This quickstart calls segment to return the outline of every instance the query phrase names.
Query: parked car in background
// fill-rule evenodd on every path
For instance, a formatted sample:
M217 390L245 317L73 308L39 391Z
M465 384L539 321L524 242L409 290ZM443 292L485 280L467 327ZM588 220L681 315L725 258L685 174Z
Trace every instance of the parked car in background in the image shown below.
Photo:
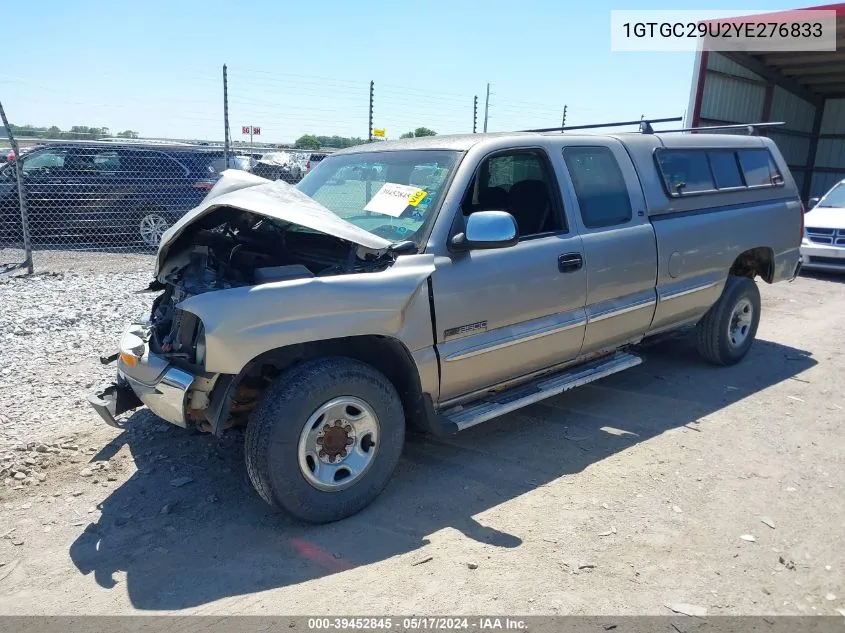
M0 168L0 239L7 242L20 234L20 214L15 174L18 168L22 174L27 198L30 234L33 239L58 243L83 240L99 245L157 247L163 232L175 221L202 201L220 175L212 163L223 156L220 151L197 148L127 145L112 143L56 144L39 148Z
M836 184L820 198L811 198L808 202L808 210L805 216L805 229L801 247L801 252L804 268L810 270L819 270L833 272L845 272L845 179Z
M211 163L215 172L219 173L227 169L235 169L243 171L251 172L257 161L254 156L242 154L230 154L227 167L222 151L219 151Z
M300 181L303 175L303 171L300 163L295 159L294 155L288 152L270 152L262 155L253 167L252 172L257 175L270 180L282 180L286 182L294 184Z
M319 164L324 158L328 155L324 153L311 153L306 163L306 167L304 173L306 174Z

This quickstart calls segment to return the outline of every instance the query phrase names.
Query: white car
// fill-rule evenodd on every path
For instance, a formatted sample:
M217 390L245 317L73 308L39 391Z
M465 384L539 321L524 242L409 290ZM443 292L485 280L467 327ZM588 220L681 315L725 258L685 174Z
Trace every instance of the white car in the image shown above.
M802 268L810 270L821 270L835 272L845 272L845 180L842 180L829 190L821 199L813 198L809 200L809 209L804 217L804 235L801 246Z

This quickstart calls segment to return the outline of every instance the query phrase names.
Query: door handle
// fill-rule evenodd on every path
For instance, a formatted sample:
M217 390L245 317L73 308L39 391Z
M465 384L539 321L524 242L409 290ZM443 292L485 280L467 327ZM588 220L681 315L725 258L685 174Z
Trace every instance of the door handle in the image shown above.
M566 253L568 254L563 254L558 257L558 267L560 272L573 272L579 270L583 265L583 256L579 253Z

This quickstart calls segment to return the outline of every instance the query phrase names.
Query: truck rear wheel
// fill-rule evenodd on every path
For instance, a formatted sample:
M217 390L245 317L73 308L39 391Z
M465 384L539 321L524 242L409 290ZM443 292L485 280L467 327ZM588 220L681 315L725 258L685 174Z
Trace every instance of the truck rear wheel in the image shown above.
M720 298L708 311L697 325L697 345L700 355L706 360L712 363L725 366L736 364L746 355L755 338L760 319L761 305L759 290L754 280L746 277L730 276Z
M327 523L354 515L372 502L386 486L399 460L405 439L405 418L400 398L393 385L383 374L366 364L349 358L334 357L308 361L295 366L279 377L266 391L252 414L246 431L245 454L249 478L260 496L271 505L280 507L300 519L314 523Z

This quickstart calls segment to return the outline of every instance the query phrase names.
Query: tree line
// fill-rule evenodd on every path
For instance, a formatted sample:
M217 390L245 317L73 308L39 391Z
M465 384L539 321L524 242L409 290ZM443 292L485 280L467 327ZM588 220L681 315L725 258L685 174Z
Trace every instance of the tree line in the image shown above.
M299 149L318 150L322 148L334 148L341 149L363 144L367 142L364 138L356 137L326 136L317 135L307 134L298 138L294 144L294 149ZM418 137L433 136L437 134L435 131L425 127L421 127L403 134L399 138L413 138Z
M103 127L76 125L67 130L62 130L58 126L42 127L30 125L20 125L10 124L9 127L16 138L33 138L67 140L93 140L111 136L109 128ZM120 138L139 138L138 132L131 130L125 130L114 135ZM5 126L0 125L0 139L4 136L8 137L8 132Z

